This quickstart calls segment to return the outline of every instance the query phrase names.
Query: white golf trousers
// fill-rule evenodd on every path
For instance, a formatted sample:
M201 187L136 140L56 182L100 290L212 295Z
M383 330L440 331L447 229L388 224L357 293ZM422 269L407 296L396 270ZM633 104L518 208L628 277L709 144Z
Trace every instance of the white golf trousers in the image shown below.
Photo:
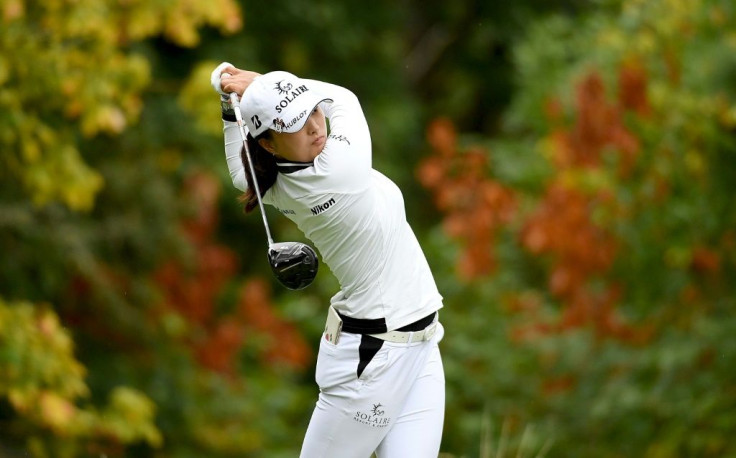
M343 332L337 345L321 340L315 375L320 392L301 450L300 458L369 458L374 451L378 458L436 458L439 452L444 418L445 388L444 373L438 343L443 338L444 330L439 323L437 331L431 340L406 344L382 342L379 349L358 377L359 348L364 335Z

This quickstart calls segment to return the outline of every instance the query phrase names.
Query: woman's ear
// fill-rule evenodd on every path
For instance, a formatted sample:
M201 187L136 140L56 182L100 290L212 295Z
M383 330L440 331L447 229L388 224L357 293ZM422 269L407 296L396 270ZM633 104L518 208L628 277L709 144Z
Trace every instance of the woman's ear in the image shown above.
M258 140L259 145L270 153L274 155L276 154L276 152L273 144L270 140L265 138L262 138Z

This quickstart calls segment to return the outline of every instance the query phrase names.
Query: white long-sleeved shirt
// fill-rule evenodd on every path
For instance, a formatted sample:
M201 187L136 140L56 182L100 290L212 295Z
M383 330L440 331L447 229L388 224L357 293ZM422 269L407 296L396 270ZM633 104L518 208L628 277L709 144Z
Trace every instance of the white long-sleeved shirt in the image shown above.
M385 318L387 330L393 330L413 322L441 308L442 301L426 258L406 218L402 193L394 183L372 167L372 151L369 129L358 99L351 91L335 85L311 80L311 84L333 102L320 105L330 123L330 130L324 149L315 159L313 165L292 173L279 173L275 183L263 196L264 203L272 205L288 218L293 221L318 250L324 262L338 279L341 290L331 298L331 304L341 313L352 318L371 319ZM244 192L248 188L240 155L242 143L236 122L224 121L225 153L233 185Z

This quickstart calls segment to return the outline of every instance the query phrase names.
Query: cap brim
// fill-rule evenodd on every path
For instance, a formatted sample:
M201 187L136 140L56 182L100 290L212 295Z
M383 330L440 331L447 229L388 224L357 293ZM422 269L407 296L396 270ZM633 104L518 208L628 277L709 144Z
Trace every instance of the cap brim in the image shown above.
M289 133L295 133L300 131L304 126L309 116L305 116L291 127L287 129L282 130L282 132ZM325 102L332 103L333 99L327 97L319 98L323 96L318 96L315 104L310 108L309 113L322 103Z

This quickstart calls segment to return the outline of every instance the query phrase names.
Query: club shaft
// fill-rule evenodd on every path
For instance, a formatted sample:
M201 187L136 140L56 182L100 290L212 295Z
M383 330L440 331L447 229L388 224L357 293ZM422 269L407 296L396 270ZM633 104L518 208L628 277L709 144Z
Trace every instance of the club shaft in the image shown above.
M237 93L230 93L230 98L233 108L243 144L244 149L256 194L257 200L260 210L267 238L269 248L274 244L267 220L265 209L261 197L261 193L249 149L247 139L247 135L245 131L245 127L239 107L239 101Z

